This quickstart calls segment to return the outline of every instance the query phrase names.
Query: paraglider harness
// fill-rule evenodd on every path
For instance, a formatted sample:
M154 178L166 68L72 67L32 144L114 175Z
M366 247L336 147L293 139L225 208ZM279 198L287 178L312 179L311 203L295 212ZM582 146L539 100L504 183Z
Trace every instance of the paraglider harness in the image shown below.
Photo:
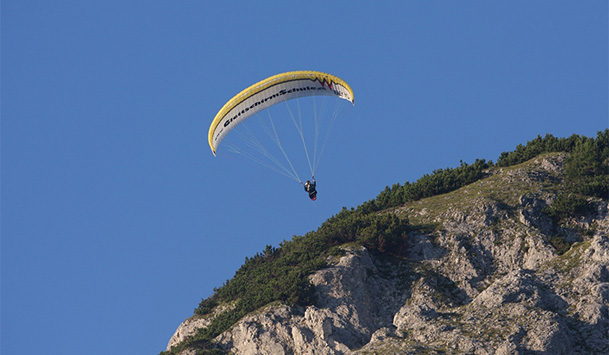
M308 192L309 196L312 201L314 201L317 199L316 182L315 178L313 176L312 181L312 182L307 180L307 182L303 184L305 191Z

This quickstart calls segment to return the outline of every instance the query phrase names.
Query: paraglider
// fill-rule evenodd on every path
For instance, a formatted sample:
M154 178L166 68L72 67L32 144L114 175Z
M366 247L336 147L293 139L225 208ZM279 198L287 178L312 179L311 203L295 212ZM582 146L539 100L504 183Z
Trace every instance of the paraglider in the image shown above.
M313 201L317 200L316 181L314 177L312 177L312 182L308 180L303 184L305 191L309 194L309 198Z
M317 138L321 131L318 120L323 119L316 113L306 116L304 125L301 110L301 100L306 97L311 97L315 100L316 96L333 97L338 101L354 103L353 89L344 81L333 75L315 71L293 71L272 76L257 83L245 89L233 97L218 111L209 128L208 140L212 153L216 156L218 148L225 138L230 137L229 133L244 124L247 119L253 116L257 117L263 131L278 149L279 153L273 155L269 148L251 133L251 129L245 127L243 143L244 147L231 147L233 152L238 153L274 170L302 184L282 140L284 132L279 130L269 111L271 107L285 101L288 108L288 114L281 115L281 120L285 122L290 116L299 135L296 139L286 141L301 141L310 170L312 176L314 176L329 133L339 112L338 108L330 117L330 123L326 131L326 135L323 139ZM314 128L313 149L307 145L307 139L304 134L310 127ZM315 178L308 185L311 191L304 185L312 200L316 199ZM296 109L292 108L286 102L295 100ZM314 110L318 109L319 105L313 100ZM274 155L283 155L283 159L278 158ZM252 154L255 149L259 156ZM264 118L268 115L268 123Z

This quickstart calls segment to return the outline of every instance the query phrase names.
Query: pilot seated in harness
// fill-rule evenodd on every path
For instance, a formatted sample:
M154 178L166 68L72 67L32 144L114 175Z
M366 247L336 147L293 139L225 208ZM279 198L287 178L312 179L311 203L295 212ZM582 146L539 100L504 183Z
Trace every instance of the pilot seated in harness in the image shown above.
M313 176L312 181L312 182L308 180L303 185L306 192L308 192L309 196L312 201L314 201L317 199L316 182L315 178Z

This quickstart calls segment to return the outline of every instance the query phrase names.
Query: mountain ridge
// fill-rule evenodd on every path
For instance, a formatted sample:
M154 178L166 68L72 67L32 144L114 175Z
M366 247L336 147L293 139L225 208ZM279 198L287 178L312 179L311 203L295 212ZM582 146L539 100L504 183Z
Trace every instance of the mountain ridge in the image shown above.
M538 151L533 158L513 165L489 164L481 160L473 164L476 179L450 191L407 201L404 191L413 188L411 184L389 187L375 200L365 203L357 209L344 210L325 223L315 233L284 243L278 248L270 248L250 259L224 287L228 286L254 266L267 264L304 240L315 242L327 249L322 258L297 259L312 264L295 276L307 281L285 296L247 312L238 296L231 301L215 296L225 291L221 288L209 299L203 300L195 315L181 325L170 341L167 352L177 354L229 353L253 354L442 353L518 353L522 352L585 353L609 351L609 253L607 199L599 188L585 195L571 185L573 180L594 186L598 173L584 181L569 171L577 144L568 151ZM594 151L601 150L601 166L606 163L606 132L599 132ZM547 136L515 150L527 159L527 146L536 147L557 140ZM227 318L223 327L210 331L222 316ZM462 163L460 174L471 166ZM239 314L238 319L230 320L230 314Z

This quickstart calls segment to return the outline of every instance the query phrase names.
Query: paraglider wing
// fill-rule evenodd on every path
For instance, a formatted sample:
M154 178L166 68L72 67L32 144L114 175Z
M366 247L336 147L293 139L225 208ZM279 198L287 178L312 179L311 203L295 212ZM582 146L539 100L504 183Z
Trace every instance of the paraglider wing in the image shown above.
M321 95L336 96L354 103L353 92L349 85L341 79L333 75L314 71L295 71L276 75L261 81L245 89L230 100L222 107L213 120L209 130L208 139L211 150L215 155L219 144L232 129L249 117L275 104L292 99L305 96Z

